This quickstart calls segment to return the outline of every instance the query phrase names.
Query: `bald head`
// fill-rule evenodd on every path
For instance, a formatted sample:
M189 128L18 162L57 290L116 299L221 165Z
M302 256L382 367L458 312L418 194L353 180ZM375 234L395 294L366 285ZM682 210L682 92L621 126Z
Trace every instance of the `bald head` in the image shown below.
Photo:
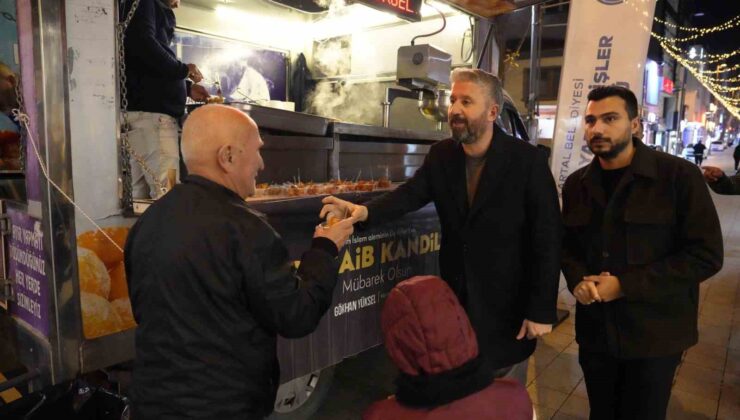
M188 116L183 128L181 150L189 173L204 177L227 187L245 198L254 193L254 179L263 165L259 150L262 144L257 125L249 116L235 108L223 105L211 104L198 108Z

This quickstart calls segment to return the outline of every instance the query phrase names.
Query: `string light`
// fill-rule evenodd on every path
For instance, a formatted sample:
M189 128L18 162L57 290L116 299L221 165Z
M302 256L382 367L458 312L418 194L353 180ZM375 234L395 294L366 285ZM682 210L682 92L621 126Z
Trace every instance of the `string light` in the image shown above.
M706 64L711 64L726 60L736 55L740 54L740 50L735 50L729 53L715 54L705 54L709 59L702 62ZM688 61L702 61L699 59L691 59Z
M720 25L714 27L706 28L687 27L679 26L675 24L667 22L656 17L653 19L657 22L676 29L688 32L697 32L703 35L728 29L735 27L740 21L740 15L738 15Z
M730 69L736 68L739 66L728 67L725 65L719 65L711 74L706 74L702 71L701 65L705 63L698 60L692 60L681 57L681 50L672 45L661 42L661 45L667 53L673 57L683 65L695 76L700 83L704 86L722 103L727 107L729 111L735 115L740 112L737 107L738 101L726 94L740 91L740 87L736 86L727 86L728 84L738 82L738 77L719 78L715 76L716 72L726 72Z
M716 54L703 54L703 57L708 57L709 59L705 60L701 58L693 59L689 58L685 60L694 64L699 65L713 64L721 61L725 61L734 56L740 54L740 49L728 53ZM679 48L674 45L672 45L661 42L661 45L666 49L671 49L675 54L684 56L686 55L690 56L692 55L691 51L686 51ZM722 65L721 63L712 73L714 74L719 73L723 73L728 70L719 70ZM734 65L731 69L737 69L739 65Z
M660 43L666 52L687 69L704 87L708 89L711 94L734 116L740 120L740 109L736 104L735 98L727 97L719 92L714 87L707 77L702 74L699 69L695 68L694 64L688 61L675 52L666 43L661 41Z
M727 64L721 64L714 70L706 70L702 73L709 74L717 74L721 73L730 72L740 68L740 63L739 63L729 67L725 65Z

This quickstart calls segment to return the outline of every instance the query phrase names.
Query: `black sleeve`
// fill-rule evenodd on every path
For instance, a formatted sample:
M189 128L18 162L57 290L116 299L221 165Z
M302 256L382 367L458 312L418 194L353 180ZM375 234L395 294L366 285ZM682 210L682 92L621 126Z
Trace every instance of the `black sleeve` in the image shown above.
M248 252L240 252L238 262L242 275L243 288L250 311L258 322L266 329L287 338L300 338L313 332L331 303L338 272L337 251L336 246L326 238L315 239L309 249L303 254L298 270L289 259L287 250L279 236L268 225L255 228L249 235L242 234L236 239L237 249Z
M726 195L740 195L740 173L733 176L724 176L715 182L709 183L708 184L713 191L719 194Z
M620 282L625 299L635 301L653 301L669 295L678 293L705 280L719 271L723 264L723 241L719 219L712 199L706 186L702 175L698 169L693 166L680 175L677 185L678 193L676 235L675 239L680 247L676 252L662 259L620 276Z
M562 234L562 224L557 189L555 183L544 156L537 152L526 185L526 210L532 247L531 252L532 267L531 272L529 298L526 315L527 319L538 323L553 324L557 321L556 310L560 270Z
M574 289L589 273L586 262L586 256L583 250L584 244L580 243L574 227L569 227L568 221L574 218L574 210L570 198L571 190L576 187L571 185L573 175L566 180L562 194L562 206L563 218L565 225L562 251L561 268L567 284L568 289L572 294Z
M400 217L408 213L419 209L427 204L433 199L432 194L430 179L431 156L433 152L431 151L427 155L422 165L409 180L394 190L370 201L366 205L368 209L368 219L362 225L371 225L386 222Z
M147 67L152 73L164 78L179 80L185 79L189 72L187 65L181 62L171 55L169 51L162 46L156 37L156 33L155 0L141 0L125 33L125 54L130 57L136 58L138 63Z

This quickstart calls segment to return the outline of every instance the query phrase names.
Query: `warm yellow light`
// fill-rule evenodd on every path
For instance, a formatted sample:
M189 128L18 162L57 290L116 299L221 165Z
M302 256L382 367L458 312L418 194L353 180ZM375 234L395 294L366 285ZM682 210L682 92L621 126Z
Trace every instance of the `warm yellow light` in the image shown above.
M669 45L666 42L662 41L660 43L664 50L666 52L687 69L728 111L737 118L740 118L740 108L737 107L737 99L721 94L723 86L718 86L714 83L709 78L702 74L696 63L685 59L680 55ZM737 88L728 88L731 89L737 90Z

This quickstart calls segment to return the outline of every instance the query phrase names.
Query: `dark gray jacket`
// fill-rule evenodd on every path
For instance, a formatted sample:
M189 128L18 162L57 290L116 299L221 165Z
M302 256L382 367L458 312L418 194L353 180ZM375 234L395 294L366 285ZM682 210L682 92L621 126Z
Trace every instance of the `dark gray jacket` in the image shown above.
M563 215L566 228L562 269L571 292L584 276L609 272L619 278L624 297L608 303L596 303L586 306L577 304L576 323L576 339L583 350L609 353L618 358L642 358L667 356L679 353L698 342L697 315L700 283L719 271L723 263L723 243L719 220L711 197L698 167L682 159L650 149L634 138L635 155L608 204L601 181L601 167L597 159L569 176L563 188Z

